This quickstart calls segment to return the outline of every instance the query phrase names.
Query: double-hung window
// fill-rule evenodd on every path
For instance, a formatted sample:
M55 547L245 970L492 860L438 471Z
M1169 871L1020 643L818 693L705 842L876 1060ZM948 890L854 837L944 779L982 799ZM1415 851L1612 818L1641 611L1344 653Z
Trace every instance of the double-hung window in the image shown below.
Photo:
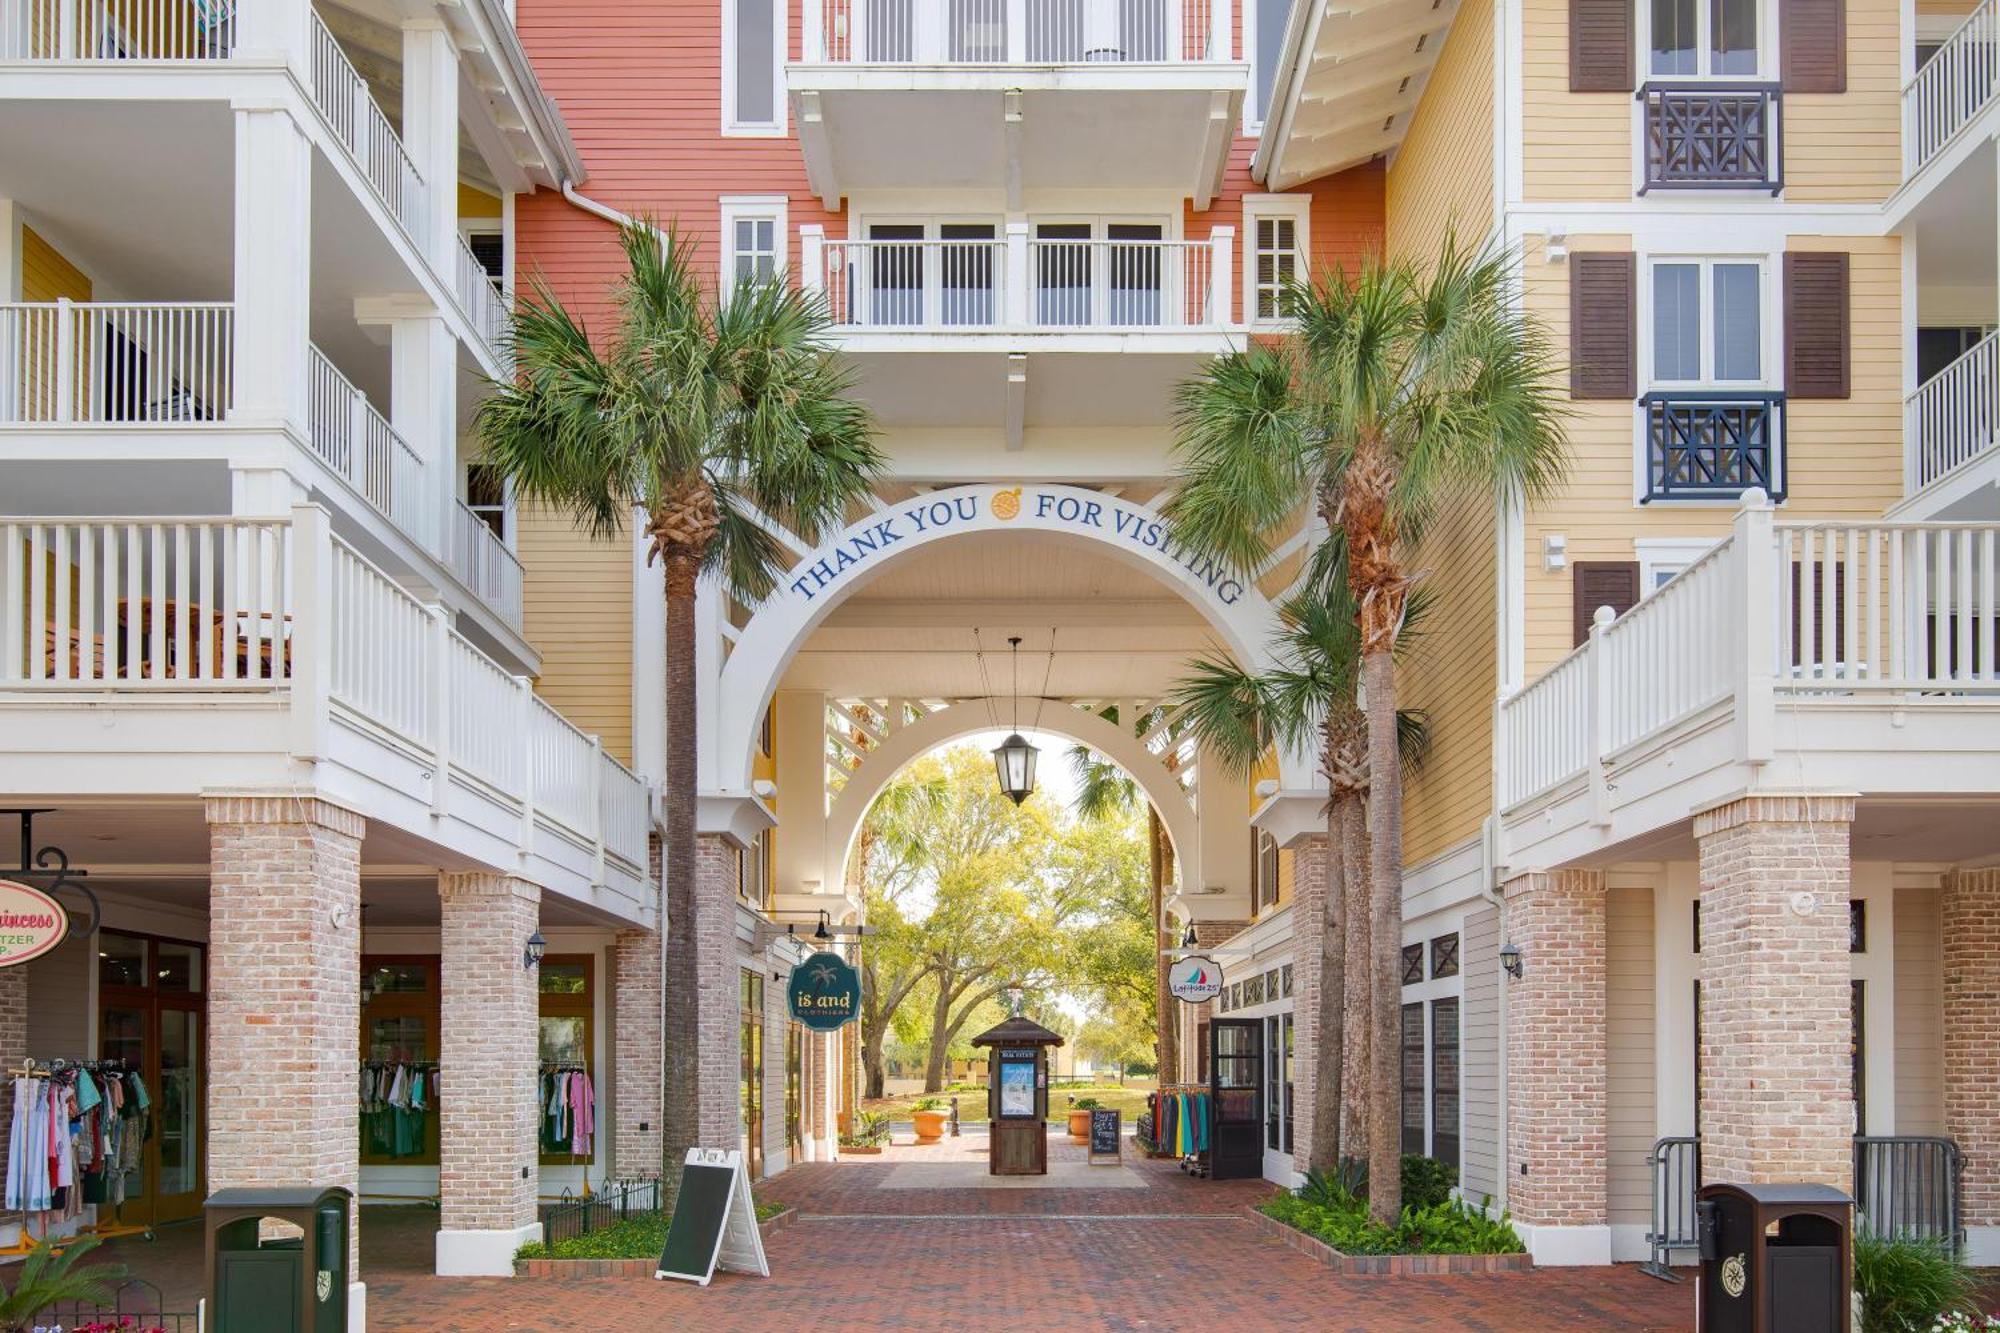
M1754 79L1759 73L1759 0L1651 0L1647 7L1650 24L1649 75L1658 79L1714 78L1719 79Z
M786 267L786 199L782 196L725 196L721 201L723 284L725 292L745 283L759 283L771 280Z
M1734 499L1752 485L1782 497L1781 396L1770 390L1774 358L1769 347L1767 264L1755 257L1662 258L1651 261L1646 288L1648 353L1646 362L1644 499Z
M1652 330L1653 353L1650 378L1653 386L1760 385L1765 377L1763 298L1764 264L1755 258L1703 259L1657 259L1651 264Z

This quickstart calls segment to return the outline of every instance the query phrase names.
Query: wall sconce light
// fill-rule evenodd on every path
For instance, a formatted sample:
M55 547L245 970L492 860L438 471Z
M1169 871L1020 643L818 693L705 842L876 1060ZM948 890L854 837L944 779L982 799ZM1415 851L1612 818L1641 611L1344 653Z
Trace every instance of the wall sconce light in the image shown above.
M1511 977L1518 980L1523 976L1523 955L1519 946L1510 941L1500 949L1499 958L1504 971Z
M1566 261L1568 253L1566 231L1551 229L1545 235L1545 261L1550 264L1559 264Z
M1558 573L1567 567L1566 536L1561 533L1547 533L1543 539L1543 560L1545 572Z
M523 970L533 970L540 964L546 952L547 942L543 935L537 930L528 938L523 953Z
M829 918L827 912L822 910L819 914L818 922L812 938L823 947L832 940L832 934L829 928Z
M1191 920L1185 929L1180 946L1189 949L1199 947L1195 924Z

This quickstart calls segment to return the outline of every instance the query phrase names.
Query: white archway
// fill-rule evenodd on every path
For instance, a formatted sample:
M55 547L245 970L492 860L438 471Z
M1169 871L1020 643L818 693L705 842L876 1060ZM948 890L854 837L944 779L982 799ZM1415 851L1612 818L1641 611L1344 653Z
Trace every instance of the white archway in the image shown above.
M1177 550L1156 510L1102 493L1069 486L979 484L932 493L880 511L828 538L793 567L742 631L718 676L713 749L705 753L704 789L747 792L758 725L781 679L803 642L839 603L876 577L935 543L975 533L1030 530L1076 541L1153 575L1195 607L1239 661L1256 670L1273 667L1270 645L1279 627L1274 610L1250 578L1223 564ZM1287 789L1312 789L1317 783L1308 757L1280 752L1280 784Z
M864 817L878 795L907 765L936 749L970 735L993 730L994 709L1009 706L1011 699L964 700L891 732L885 742L871 751L834 800L827 818L825 884L841 883ZM1041 709L1034 731L1058 735L1087 746L1111 760L1137 781L1159 813L1174 848L1176 876L1199 856L1197 813L1191 800L1160 759L1125 727L1058 700Z

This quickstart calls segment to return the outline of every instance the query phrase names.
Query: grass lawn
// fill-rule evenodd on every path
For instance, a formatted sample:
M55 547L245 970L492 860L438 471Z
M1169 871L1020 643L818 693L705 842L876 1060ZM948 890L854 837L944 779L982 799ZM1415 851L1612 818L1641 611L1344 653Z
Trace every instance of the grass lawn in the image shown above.
M1103 1109L1115 1109L1123 1112L1123 1125L1129 1130L1146 1108L1146 1098L1153 1089L1152 1083L1133 1079L1123 1085L1065 1086L1049 1089L1049 1122L1066 1123L1072 1097L1098 1099ZM958 1085L936 1095L949 1102L950 1096L958 1096L960 1124L984 1124L988 1119L988 1102L986 1088ZM908 1122L915 1103L925 1094L910 1094L891 1098L863 1100L862 1109L871 1112L886 1112L894 1122Z
M664 1247L671 1215L662 1211L633 1216L581 1236L564 1240L551 1247L540 1242L532 1242L521 1247L516 1254L517 1259L552 1258L594 1259L657 1258ZM756 1215L760 1223L785 1210L781 1204L754 1203Z

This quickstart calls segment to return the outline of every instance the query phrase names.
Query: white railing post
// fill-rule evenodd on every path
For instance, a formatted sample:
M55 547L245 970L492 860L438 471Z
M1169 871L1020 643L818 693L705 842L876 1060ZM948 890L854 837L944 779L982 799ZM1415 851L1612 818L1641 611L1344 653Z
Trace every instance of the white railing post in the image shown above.
M1232 35L1232 15L1229 0L1211 0L1208 60L1212 62L1228 62L1234 58Z
M943 6L921 0L912 0L908 12L913 27L911 51L916 63L925 64L943 63L945 59L944 42Z
M1027 0L1005 0L1006 61L1016 66L1027 62Z
M1233 247L1234 227L1218 226L1211 229L1210 279L1211 285L1209 321L1211 327L1227 328L1233 325Z
M1029 228L1027 222L1008 222L1005 229L1005 246L1002 277L1004 283L1003 324L1013 328L1025 328L1030 322L1030 283Z
M823 294L827 287L826 272L825 230L823 224L805 224L799 228L800 250L800 286L806 292ZM814 8L808 0L808 8Z
M292 606L290 707L291 755L312 762L327 755L332 657L333 570L329 511L320 505L307 503L292 506ZM283 621L274 619L272 633L273 676L278 676L284 653ZM254 636L260 632L265 608L253 606L246 608L252 627L252 662L256 651ZM224 652L235 629L224 625ZM273 597L270 604L274 609L283 603Z
M1592 822L1596 827L1607 827L1611 824L1608 776L1609 740L1611 733L1610 705L1613 688L1632 683L1608 681L1608 653L1605 646L1606 633L1617 615L1609 606L1599 606L1594 610L1586 648L1585 675L1585 750Z
M601 887L605 884L606 834L603 745L599 735L591 734L589 738L591 749L589 789L589 808L591 812L594 856L592 878L592 887Z
M804 61L808 63L825 62L828 58L825 43L824 6L825 0L801 0L801 48Z
M519 855L522 865L527 864L534 842L535 806L535 789L534 700L532 679L526 676L514 676L517 698L517 731L522 749L522 764L521 809L519 839Z
M1762 764L1774 757L1774 701L1777 670L1776 651L1779 638L1789 628L1778 624L1778 583L1784 572L1778 568L1773 506L1762 488L1752 488L1743 493L1742 504L1735 517L1732 547L1741 563L1739 632L1741 653L1735 703L1740 756L1745 763Z
M431 653L429 688L429 709L433 731L432 742L432 771L430 777L430 802L433 815L441 818L447 814L451 761L450 673L451 669L451 625L448 610L442 604L431 604L426 608L430 619L428 637Z
M69 0L58 0L58 18L57 51L59 59L72 60L77 57L77 5Z
M54 421L67 422L74 420L76 381L76 324L74 304L68 297L58 298L56 314L56 349ZM72 7L65 5L62 12L69 13Z

